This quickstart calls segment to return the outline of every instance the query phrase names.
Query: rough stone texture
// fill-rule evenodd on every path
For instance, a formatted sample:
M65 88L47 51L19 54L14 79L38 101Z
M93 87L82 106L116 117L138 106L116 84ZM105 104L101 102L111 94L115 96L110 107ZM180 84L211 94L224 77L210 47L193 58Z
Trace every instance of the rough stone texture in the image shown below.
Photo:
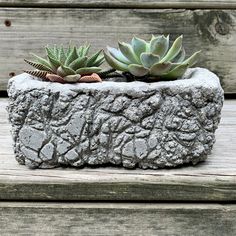
M44 82L34 79L26 74L22 74L11 79L8 86L9 102L9 119L12 125L12 132L16 157L19 163L24 164L32 168L50 168L62 165L74 166L110 164L119 165L129 168L137 166L141 168L154 168L173 167L181 164L190 162L194 164L205 159L210 152L215 140L214 134L220 119L220 114L223 102L223 91L220 85L218 77L206 69L196 68L188 70L183 78L176 81L152 83L135 82L129 83L106 82L93 84L68 84L64 85L57 83Z

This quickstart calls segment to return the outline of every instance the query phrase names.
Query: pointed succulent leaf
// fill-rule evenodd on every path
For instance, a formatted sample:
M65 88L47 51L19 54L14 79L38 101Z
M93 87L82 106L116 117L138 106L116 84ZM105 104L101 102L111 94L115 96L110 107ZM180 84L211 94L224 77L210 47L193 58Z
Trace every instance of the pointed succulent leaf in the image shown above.
M58 58L59 50L58 46L55 44L54 47L54 51L53 49L54 55L54 57L57 59Z
M50 68L51 68L51 64L45 59L40 57L33 53L30 54L35 57L37 60L37 62Z
M81 76L80 74L76 74L74 75L69 75L64 77L63 80L67 82L75 82L80 81L78 80L82 77Z
M82 55L83 56L87 56L91 45L89 43L87 46L85 45Z
M74 46L70 53L67 57L65 62L65 66L67 66L76 59L78 58L76 47Z
M167 53L162 59L161 62L171 61L174 58L178 55L182 47L182 40L183 36L182 35L180 36L176 39Z
M90 57L88 59L87 64L88 68L89 66L93 66L94 63L102 51L103 50L100 50L94 54Z
M45 47L46 52L47 56L51 56L49 57L56 59L57 58L54 52L54 50L48 47Z
M165 37L164 35L160 36L159 36L152 39L150 43L150 52L154 54L159 55L161 59L164 55L165 55L168 50L169 46L169 36Z
M128 71L128 66L125 64L119 61L113 57L111 56L109 52L105 52L104 50L104 55L105 59L110 66L115 69L121 71Z
M149 73L149 69L144 67L145 66L134 64L130 64L128 67L129 72L133 75L139 77L145 76L146 75Z
M183 62L185 65L186 63L189 64L189 67L194 66L192 65L196 64L199 59L199 56L201 51L198 51L196 52L190 57Z
M112 57L113 57L117 60L125 64L129 65L131 63L121 52L121 51L115 48L107 46L107 49Z
M180 50L179 54L171 61L174 63L182 63L184 60L186 55L185 50L182 46L181 52Z
M30 61L26 59L24 59L25 62L39 70L44 70L50 72L52 72L52 69L42 64L36 62Z
M122 53L127 59L133 63L139 63L139 59L136 55L131 45L126 43L120 43L119 41L118 45L119 43L119 48Z
M170 79L175 79L182 76L185 72L189 66L188 64L182 64L178 66L174 68L174 69L167 73L162 76L163 78Z
M69 66L70 68L76 71L78 69L85 66L88 58L86 57L80 57L82 58L78 58L73 61Z
M46 55L48 56L49 63L50 61L51 66L54 70L58 68L61 64L58 60L53 57L49 56L51 55Z
M160 58L158 55L155 55L151 53L142 53L140 57L142 65L145 67L149 68L153 65L159 62Z
M165 73L170 70L171 66L171 63L167 62L162 62L164 63L157 63L152 66L150 70L150 74L153 76L160 76L164 73Z
M147 47L147 43L143 40L139 38L135 37L134 36L131 43L134 53L135 51L135 53L138 59L139 57L140 59L140 55L144 52L146 52Z
M65 63L66 57L66 55L63 47L62 44L59 50L58 60L63 64Z
M85 75L95 73L101 71L101 68L97 67L86 67L82 68L81 68L77 70L76 69L76 74Z
M105 60L104 56L100 57L95 61L96 62L92 65L96 67L97 67L103 64Z
M57 74L63 77L68 76L66 75L71 75L75 74L75 71L72 69L66 66L62 65L57 69Z

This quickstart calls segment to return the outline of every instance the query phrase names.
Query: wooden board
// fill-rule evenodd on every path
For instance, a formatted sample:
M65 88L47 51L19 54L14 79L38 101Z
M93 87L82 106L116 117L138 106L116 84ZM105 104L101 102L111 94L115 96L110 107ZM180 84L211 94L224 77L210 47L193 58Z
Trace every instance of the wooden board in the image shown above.
M202 57L199 65L210 69L218 74L226 93L236 93L236 69L235 65L236 59L236 55L234 52L236 49L236 10L198 10L170 9L166 10L152 9L119 9L65 8L8 8L0 7L0 45L0 90L5 90L8 78L14 74L21 73L23 69L31 68L23 62L23 58L30 59L29 52L33 52L42 54L44 45L55 43L66 43L70 40L81 43L87 41L94 45L94 49L103 48L107 45L116 46L117 40L128 41L134 35L149 39L152 34L166 34L170 33L172 40L183 33L184 37L184 43L188 55L200 49L202 50Z
M56 201L63 200L82 200L87 201L91 200L116 201L202 201L206 202L219 201L236 201L236 100L226 100L223 109L221 124L216 134L216 142L212 153L206 161L195 166L188 166L180 168L156 170L129 170L122 168L86 168L82 169L64 168L60 168L49 170L31 170L24 166L18 165L14 158L10 133L10 126L7 121L7 114L5 109L7 104L7 99L0 99L0 200L52 200Z
M1 235L37 235L41 236L56 235L76 235L111 236L116 235L141 236L145 235L152 236L167 236L171 235L180 236L187 236L191 235L204 236L235 236L236 232L236 206L227 204L223 205L217 204L159 204L105 203L45 203L0 202L0 231Z
M193 0L151 0L103 0L70 0L69 2L65 0L33 0L35 1L27 0L0 0L0 6L22 6L26 7L30 6L43 7L93 7L116 8L152 8L150 9L157 8L176 8L193 9L198 8L196 9L203 8L220 8L229 9L236 8L236 1L234 0L202 0L195 1Z

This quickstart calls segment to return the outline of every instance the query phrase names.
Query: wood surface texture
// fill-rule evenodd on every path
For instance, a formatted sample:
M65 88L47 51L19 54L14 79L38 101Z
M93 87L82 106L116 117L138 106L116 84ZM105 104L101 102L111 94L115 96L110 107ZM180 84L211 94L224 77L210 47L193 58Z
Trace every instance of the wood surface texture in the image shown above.
M78 236L119 236L125 235L130 236L212 236L235 236L236 230L236 205L220 204L157 204L109 203L45 203L0 202L0 230L1 236L17 235L56 236L74 235Z
M23 62L23 58L32 59L28 52L34 52L44 56L43 47L48 44L59 43L67 43L70 39L76 43L84 43L86 40L94 45L94 49L103 48L107 45L113 46L117 46L117 40L124 41L129 41L133 35L137 35L146 39L150 38L151 34L166 34L170 33L172 40L183 33L184 37L184 44L188 55L200 49L203 51L199 65L208 68L219 75L222 85L226 93L236 93L236 69L235 65L236 59L236 23L236 10L223 10L219 9L203 10L169 9L155 9L154 5L151 9L86 8L60 8L0 7L0 90L6 90L7 81L12 75L20 73L25 69L29 69L31 67ZM78 1L70 1L70 4L75 3ZM143 1L149 5L150 1ZM77 2L88 2L86 0ZM45 1L34 1L37 2L47 2ZM127 1L132 2L136 4L136 1ZM48 1L52 3L56 1ZM101 1L93 1L98 3Z
M48 170L31 170L24 166L19 165L15 160L12 149L12 140L10 134L10 126L7 120L7 113L5 109L7 104L7 99L0 99L0 200L45 200L49 201L76 200L90 201L88 200L117 201L201 201L207 202L222 201L236 201L236 100L226 100L224 104L221 123L219 128L216 133L216 142L212 153L206 161L194 166L186 166L181 168L153 170L129 170L122 168L109 167L76 169L70 168L60 168Z
M69 0L71 1L63 0L33 0L35 1L29 0L0 0L0 6L15 6L28 7L32 6L49 7L92 7L97 8L95 7L112 8L152 8L150 9L157 8L184 8L184 9L188 8L192 9L207 8L221 8L236 9L236 1L234 0L202 0L195 1L193 0L145 0L91 0Z

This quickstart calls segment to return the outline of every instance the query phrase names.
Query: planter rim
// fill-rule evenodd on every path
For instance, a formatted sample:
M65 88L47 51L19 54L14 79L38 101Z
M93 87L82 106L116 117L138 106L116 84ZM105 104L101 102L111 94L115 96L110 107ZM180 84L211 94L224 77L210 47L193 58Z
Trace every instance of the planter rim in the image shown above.
M131 93L143 91L144 92L151 89L155 90L159 90L167 88L171 88L175 90L179 90L196 88L217 89L217 90L221 89L219 78L213 73L207 69L198 67L194 68L191 68L187 70L183 77L177 80L171 81L165 81L149 83L137 81L131 82L124 82L104 81L100 83L81 83L67 84L63 84L52 82L37 80L33 76L23 73L14 77L9 80L8 90L12 89L11 85L14 84L14 90L24 90L41 89L46 89L50 90L54 92L66 93L70 91L77 91L81 90L86 91L97 90L102 91L102 90L106 91L111 90L110 93L114 88L116 92L127 93Z

